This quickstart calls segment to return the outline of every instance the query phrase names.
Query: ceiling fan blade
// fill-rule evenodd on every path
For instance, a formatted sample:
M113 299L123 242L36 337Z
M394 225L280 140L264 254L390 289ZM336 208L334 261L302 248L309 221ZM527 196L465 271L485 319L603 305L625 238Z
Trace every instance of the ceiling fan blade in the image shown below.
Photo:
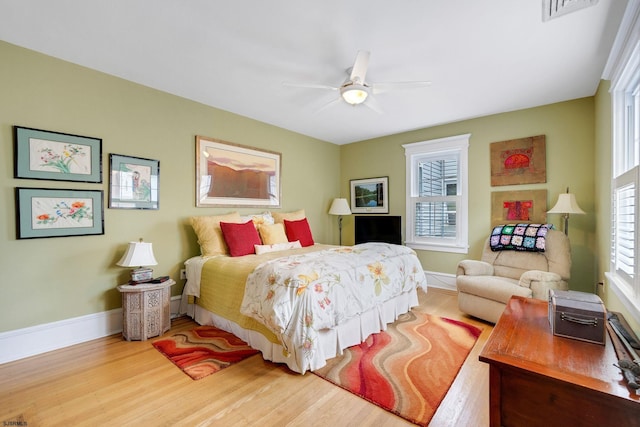
M431 85L431 81L409 81L405 82L398 82L378 83L372 84L372 90L373 94L377 94L389 91L400 90L414 89L423 88L427 87Z
M358 53L353 67L352 68L350 76L350 80L355 83L364 84L365 80L366 73L368 68L370 53L369 51L358 51Z
M335 98L325 104L315 111L315 113L319 113L327 109L340 102L341 100L341 98Z
M295 87L304 88L321 89L336 90L339 88L337 87L331 86L323 84L309 83L287 82L282 82L283 87L284 86Z
M383 114L383 111L376 100L373 97L369 96L367 100L364 103L365 106L379 114Z

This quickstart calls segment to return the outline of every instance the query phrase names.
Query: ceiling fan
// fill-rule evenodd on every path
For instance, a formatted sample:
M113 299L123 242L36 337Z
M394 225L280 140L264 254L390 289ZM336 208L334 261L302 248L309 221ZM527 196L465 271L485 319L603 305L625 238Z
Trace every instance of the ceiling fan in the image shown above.
M364 103L369 107L379 112L379 109L371 101L370 95L373 95L389 91L398 90L417 89L429 86L432 83L428 81L417 81L374 83L369 83L365 79L369 63L370 51L358 51L354 65L347 70L348 77L341 85L336 87L322 84L304 83L295 83L285 82L283 85L299 87L323 89L335 90L339 91L340 96L323 107L322 109L342 100L353 106L359 105ZM369 102L365 103L368 98Z

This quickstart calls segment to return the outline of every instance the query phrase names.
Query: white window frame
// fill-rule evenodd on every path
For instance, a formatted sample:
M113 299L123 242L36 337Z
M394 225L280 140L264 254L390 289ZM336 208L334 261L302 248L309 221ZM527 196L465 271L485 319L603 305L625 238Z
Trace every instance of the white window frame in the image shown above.
M414 249L468 254L468 151L470 134L455 136L413 143L404 145L406 160L406 221L405 244ZM423 199L418 197L418 164L417 159L427 156L437 157L441 154L443 158L455 155L458 159L458 171L457 196L447 196L456 202L456 238L428 238L415 236L415 203Z
M640 255L639 238L638 233L640 229L638 198L640 185L640 154L638 148L638 141L631 141L633 134L631 126L638 126L638 106L632 104L631 91L640 85L640 1L635 0L629 2L604 72L604 78L611 80L612 114L612 167L610 208L611 212L611 256L609 272L605 273L612 290L636 321L640 322L640 277L639 273ZM630 277L618 268L623 260L616 259L622 244L618 242L616 218L616 190L626 185L635 187L633 257L633 273Z

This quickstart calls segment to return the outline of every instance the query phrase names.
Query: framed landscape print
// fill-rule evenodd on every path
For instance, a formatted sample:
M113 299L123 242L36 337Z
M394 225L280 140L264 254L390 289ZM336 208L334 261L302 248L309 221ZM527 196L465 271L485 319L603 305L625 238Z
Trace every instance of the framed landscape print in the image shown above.
M201 136L196 136L196 206L201 207L223 206L244 207L263 207L276 208L281 206L281 153L244 146Z
M110 171L109 204L109 208L132 209L159 209L159 178L160 168L159 161L155 160L116 154L110 154Z
M350 180L351 209L352 213L363 213L367 214L382 213L389 213L388 194L388 177L378 177L374 178Z
M544 134L536 136L505 141L497 142L490 144L491 170L491 186L498 186L520 184L542 183L546 182L546 139Z
M518 223L546 223L547 201L547 190L525 190L517 191L491 192L492 201L491 226L494 227L501 224Z
M15 126L14 127L14 177L18 178L69 181L97 183L102 183L102 167L101 163L102 153L102 139Z
M103 190L80 190L29 188L23 188L17 187L15 191L17 220L16 225L18 239L97 235L104 234L104 227Z

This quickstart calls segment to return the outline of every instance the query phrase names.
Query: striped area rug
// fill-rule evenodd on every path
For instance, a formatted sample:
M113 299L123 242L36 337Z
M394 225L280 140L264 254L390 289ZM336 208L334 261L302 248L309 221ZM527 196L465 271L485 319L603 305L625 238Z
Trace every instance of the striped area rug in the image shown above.
M327 365L313 373L359 396L418 425L427 425L443 399L480 334L481 330L469 324L432 315L412 311L402 316L385 331L370 336L365 342L344 351L343 355L330 360Z
M205 377L259 352L251 348L243 341L232 334L211 326L200 326L191 330L178 333L170 337L154 341L152 345L185 373L195 380Z

